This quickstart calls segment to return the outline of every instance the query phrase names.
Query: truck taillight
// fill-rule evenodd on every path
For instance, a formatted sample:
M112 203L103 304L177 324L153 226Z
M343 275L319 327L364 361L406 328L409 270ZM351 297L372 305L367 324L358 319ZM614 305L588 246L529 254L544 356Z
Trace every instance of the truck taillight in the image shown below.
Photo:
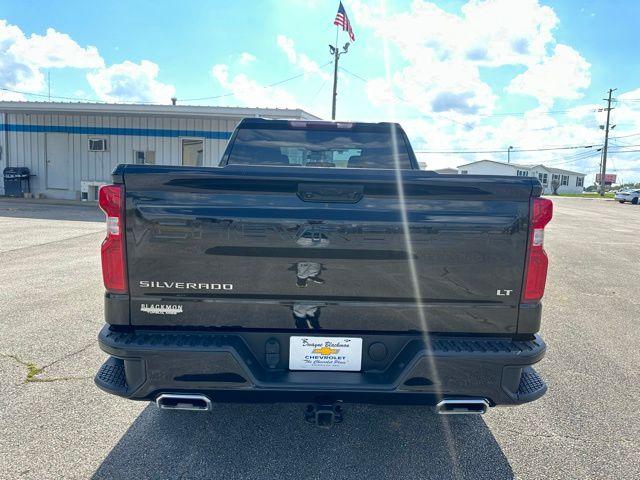
M544 231L544 227L549 223L552 218L553 210L553 205L551 200L543 198L534 198L532 202L531 211L531 217L530 234L524 285L522 296L522 302L534 302L538 301L543 297L547 275L548 259L543 247Z
M127 293L126 263L125 256L124 231L124 189L122 185L106 185L99 188L99 206L106 216L107 235L101 246L102 272L105 288L112 293Z

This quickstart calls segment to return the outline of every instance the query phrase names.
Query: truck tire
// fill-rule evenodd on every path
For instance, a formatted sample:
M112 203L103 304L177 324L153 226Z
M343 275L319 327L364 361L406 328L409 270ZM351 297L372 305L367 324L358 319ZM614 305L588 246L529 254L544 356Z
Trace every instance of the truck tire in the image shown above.
M637 205L638 203L638 197L634 197L631 201L632 204Z

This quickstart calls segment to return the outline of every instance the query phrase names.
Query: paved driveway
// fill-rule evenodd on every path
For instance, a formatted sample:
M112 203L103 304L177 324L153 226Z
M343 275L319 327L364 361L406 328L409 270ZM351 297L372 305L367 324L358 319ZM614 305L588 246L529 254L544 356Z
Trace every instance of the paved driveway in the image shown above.
M102 322L102 291L98 253L104 230L101 214L92 208L0 201L0 478L181 478L314 478L326 480L333 478L491 478L640 478L640 334L640 206L577 198L557 198L555 219L547 229L546 242L551 261L542 329L550 350L538 369L549 384L549 392L542 400L517 408L492 409L485 417L446 417L433 415L431 408L348 406L344 423L326 432L305 424L299 405L216 405L213 413L161 412L148 404L129 402L100 392L90 379L105 358L94 340Z

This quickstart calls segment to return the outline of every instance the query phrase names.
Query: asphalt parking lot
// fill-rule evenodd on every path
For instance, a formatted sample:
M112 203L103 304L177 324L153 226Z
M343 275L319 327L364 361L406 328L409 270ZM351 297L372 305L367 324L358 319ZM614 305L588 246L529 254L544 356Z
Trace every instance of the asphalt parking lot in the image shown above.
M547 395L537 402L516 408L493 409L483 417L435 416L431 408L348 406L345 422L326 432L304 423L300 405L216 405L213 414L159 412L153 405L125 401L97 390L91 378L106 357L97 347L96 336L103 321L99 246L104 233L103 216L95 208L0 201L0 479L92 478L105 479L136 478L318 478L413 478L556 478L640 478L640 242L640 206L580 198L556 198L554 220L547 229L545 241L550 260L542 333L549 346L547 356L537 367L550 386Z

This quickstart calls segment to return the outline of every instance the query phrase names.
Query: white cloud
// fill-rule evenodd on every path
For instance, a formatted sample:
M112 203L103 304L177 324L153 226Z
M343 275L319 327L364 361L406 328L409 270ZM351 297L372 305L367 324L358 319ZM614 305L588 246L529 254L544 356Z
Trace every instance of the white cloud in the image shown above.
M250 53L246 52L242 52L240 55L238 62L242 65L246 66L247 65L248 65L256 60L256 57Z
M517 149L533 149L544 146L571 145L596 145L596 147L571 150L524 152L515 152L510 155L513 163L541 163L562 168L589 172L598 161L597 147L602 141L602 133L596 128L575 123L561 122L547 115L533 115L522 117L507 117L492 125L483 125L467 130L461 127L450 130L440 121L435 124L425 121L403 122L415 143L417 150L439 151L466 150L501 150L496 153L456 154L420 154L421 160L426 161L430 168L440 168L446 166L456 167L465 163L482 159L490 159L498 161L507 161L507 146L514 145Z
M392 88L397 94L426 114L446 113L459 121L467 121L475 115L492 113L497 98L489 84L482 80L480 68L494 68L507 65L527 66L522 83L518 80L511 90L523 93L528 89L547 106L558 98L574 99L579 97L579 91L590 83L589 64L574 50L559 44L550 56L549 50L554 44L553 30L559 21L551 7L540 5L538 0L471 0L461 8L460 13L449 13L434 3L422 0L414 0L408 10L399 12L386 12L384 3L373 3L354 0L351 4L357 25L369 28L406 62L406 66L396 71L392 79ZM375 78L367 89L372 103L380 100L380 84ZM555 88L553 92L544 89L537 80L543 76L553 84L564 82L561 88ZM529 86L529 79L536 81L537 87ZM574 75L573 81L567 82L567 74ZM555 70L562 61L564 68Z
M582 98L590 83L590 65L575 48L557 42L553 32L559 21L553 10L536 0L469 0L458 12L446 11L434 2L415 0L404 11L395 3L379 1L350 0L351 21L359 28L370 30L388 49L392 61L390 78L373 78L367 83L365 91L371 103L380 109L375 120L390 119L395 110L417 149L435 151L500 150L500 153L418 154L432 169L459 165L484 158L505 161L507 146L513 145L520 149L559 145L597 145L603 142L603 132L597 127L604 122L603 103L558 107L570 110L565 114L548 114L557 101L574 101ZM519 152L512 155L512 161L522 163L546 163L553 166L587 172L594 172L600 159L597 147L562 151ZM613 123L619 122L615 135L629 134L640 131L640 102L621 102L613 112ZM492 117L500 95L532 95L540 104L522 115ZM494 91L491 81L493 69L504 66L521 67L522 73L513 77L504 91ZM615 154L612 148L610 168L628 171L632 154ZM640 89L635 92L619 93L618 98L640 98ZM636 171L635 178L640 178L640 172ZM369 40L373 49L375 41Z
M295 64L297 60L297 54L295 50L294 43L293 39L289 38L284 35L277 35L277 45L281 48L288 58L291 63Z
M80 47L68 34L58 32L52 28L48 28L45 35L32 34L29 38L18 42L12 47L14 54L25 61L41 68L99 68L104 66L104 61L95 46Z
M306 54L297 52L295 48L295 44L294 40L283 35L277 35L277 44L286 55L290 63L301 69L305 74L312 75L316 75L325 80L329 79L330 75L321 68L318 63L310 59Z
M237 101L246 106L255 107L288 108L303 108L307 110L311 110L308 106L299 101L284 87L264 85L244 73L231 74L229 64L217 64L212 67L211 74L221 87L230 92ZM285 54L290 63L301 70L306 75L318 77L327 81L331 76L322 70L319 65L305 54L296 51L294 40L283 35L278 35L276 39L277 45ZM241 56L238 63L244 66L247 62L242 61L246 54L250 56L249 61L254 61L256 57L245 52Z
M588 88L590 84L590 64L574 49L566 45L557 44L552 55L544 58L541 62L530 66L526 71L513 79L507 88L507 92L530 95L537 98L540 104L550 106L556 99L560 98L572 100L581 98L583 94L581 90Z
M44 35L33 34L27 37L20 28L10 24L5 20L0 20L0 84L7 88L32 92L38 92L43 90L45 86L43 68L63 68L68 67L84 69L104 66L104 62L94 46L81 47L66 34L60 33L50 27ZM0 98L7 100L24 100L24 95L7 92L2 92Z
M107 67L95 46L82 47L67 34L48 28L43 36L35 33L28 36L18 27L0 19L0 84L6 88L28 92L43 92L45 88L45 76L42 70L54 68L72 68L88 70L87 79L98 99L111 102L122 101L133 101L170 103L170 99L175 93L175 87L157 81L158 67L155 63L144 60L138 64L128 61ZM0 100L26 100L24 95L0 90Z
M393 80L401 92L401 96L425 113L450 113L454 115L466 116L491 112L496 98L490 86L481 80L478 68L469 62L456 59L442 61L425 56L419 61L415 62L394 75Z
M394 96L392 85L384 79L378 78L366 83L365 90L369 99L375 107L385 104L391 104L396 102L399 100Z
M142 60L139 64L129 61L112 65L87 74L87 80L100 100L111 102L125 101L140 102L150 102L167 104L171 103L171 99L175 94L175 89L173 85L163 83L157 80L159 69L158 65L147 60Z
M375 34L396 44L405 58L416 61L425 50L432 50L440 59L455 58L474 61L486 66L528 64L539 61L545 56L547 43L554 41L552 31L558 22L558 18L550 7L540 5L537 0L471 0L461 8L461 14L449 13L436 4L422 0L414 0L408 11L396 13L385 12L384 5L367 3L360 0L350 2L358 24L373 29Z
M211 71L212 75L224 89L230 91L236 99L247 106L256 107L289 108L298 108L299 104L292 95L282 88L264 86L242 73L234 76L229 75L229 65L221 64L216 64Z
M27 41L22 31L16 26L8 24L5 20L0 20L0 84L6 88L22 90L40 90L44 85L44 76L37 66L19 57L16 53L14 49L16 45ZM5 99L22 99L21 95L17 98L16 95L9 92L2 92L2 98Z
M586 185L593 183L600 159L599 147L603 144L604 132L597 127L604 122L604 113L596 110L604 105L587 104L574 108L568 115L544 115L548 110L544 108L535 109L522 116L508 116L497 121L467 129L458 125L452 128L442 118L401 120L417 150L439 151L464 150L501 150L497 153L450 154L417 153L419 160L426 161L429 169L458 166L475 160L488 159L506 162L508 145L514 145L518 149L522 149L568 145L593 145L589 148L527 152L515 152L511 154L511 162L525 164L542 163L549 166L587 173ZM640 181L640 172L638 168L638 153L622 153L627 149L638 149L638 147L623 147L640 143L640 136L636 136L640 130L640 105L634 108L635 103L624 104L619 102L612 114L612 123L619 125L611 132L608 171L616 174L625 181ZM629 91L619 97L640 98L638 94L633 97Z

